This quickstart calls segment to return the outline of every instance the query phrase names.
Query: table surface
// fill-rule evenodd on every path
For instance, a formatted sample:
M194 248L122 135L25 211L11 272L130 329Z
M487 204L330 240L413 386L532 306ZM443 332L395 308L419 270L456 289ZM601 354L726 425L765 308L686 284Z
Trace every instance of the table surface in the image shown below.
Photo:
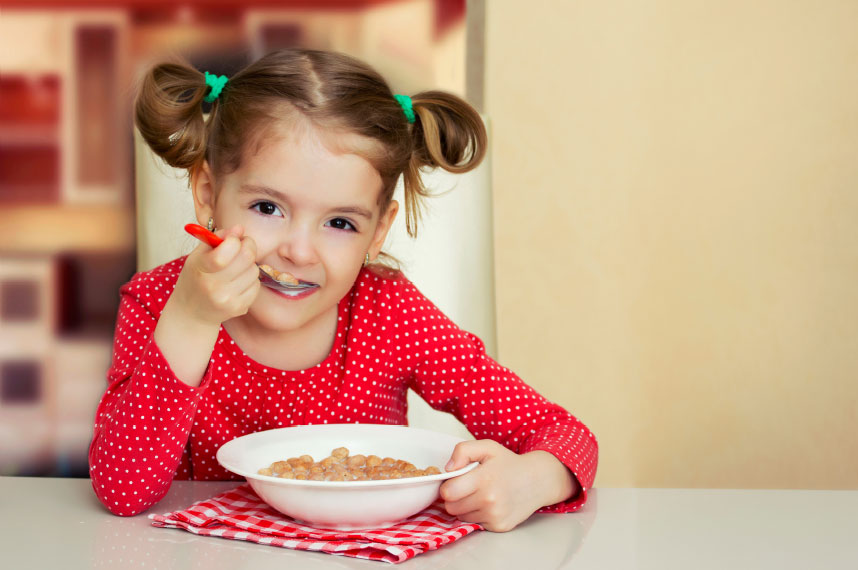
M858 568L858 491L709 490L705 489L604 489L594 489L586 507L576 514L537 514L509 533L476 532L456 542L398 565L406 569L574 569L759 568L795 569L820 568ZM318 553L297 551L220 538L196 536L186 531L153 527L146 514L178 510L238 485L234 482L175 482L167 496L148 512L128 519L111 515L98 502L87 479L0 477L0 518L3 567L8 568L151 568L160 570L292 568L384 568L388 564Z

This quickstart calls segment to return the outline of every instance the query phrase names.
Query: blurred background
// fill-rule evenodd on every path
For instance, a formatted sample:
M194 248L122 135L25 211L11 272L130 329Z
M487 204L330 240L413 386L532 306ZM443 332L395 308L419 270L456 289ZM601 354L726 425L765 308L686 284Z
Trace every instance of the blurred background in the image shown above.
M134 171L131 111L136 82L147 68L167 57L182 55L199 69L229 76L272 49L297 46L343 51L367 61L386 76L397 92L411 93L434 86L465 95L465 0L0 0L0 227L5 237L0 244L0 475L87 476L87 452L95 409L104 388L118 303L118 289L136 270Z
M372 62L403 93L436 86L464 95L489 118L498 359L549 398L577 414L600 439L598 486L858 489L858 3L854 0L585 0L270 1L0 1L0 374L0 473L79 474L109 356L118 287L136 267L130 102L136 78L151 63L167 53L182 53L200 68L226 74L271 48L298 44L343 50Z

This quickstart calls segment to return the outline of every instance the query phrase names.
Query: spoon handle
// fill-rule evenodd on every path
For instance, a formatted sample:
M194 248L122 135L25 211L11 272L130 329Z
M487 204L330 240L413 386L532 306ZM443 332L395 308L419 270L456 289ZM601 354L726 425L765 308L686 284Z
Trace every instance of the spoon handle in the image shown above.
M188 233L212 247L216 247L222 243L223 239L218 236L201 225L191 223L184 226L184 228Z

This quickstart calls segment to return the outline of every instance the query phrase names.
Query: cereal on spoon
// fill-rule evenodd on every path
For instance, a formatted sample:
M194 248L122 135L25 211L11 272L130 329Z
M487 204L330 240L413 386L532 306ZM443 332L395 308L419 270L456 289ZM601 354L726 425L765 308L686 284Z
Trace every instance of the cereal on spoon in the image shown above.
M286 283L293 285L299 285L299 280L287 272L280 272L270 266L265 264L260 264L259 268L279 282Z

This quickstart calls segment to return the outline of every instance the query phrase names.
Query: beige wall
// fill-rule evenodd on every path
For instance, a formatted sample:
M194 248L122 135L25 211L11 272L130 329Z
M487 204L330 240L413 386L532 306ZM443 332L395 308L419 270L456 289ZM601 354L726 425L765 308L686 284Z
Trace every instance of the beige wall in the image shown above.
M493 123L496 258L500 359L549 397L562 403L588 423L600 439L602 457L596 485L837 488L858 488L858 136L858 2L761 0L620 2L590 0L574 2L486 0L485 108Z

